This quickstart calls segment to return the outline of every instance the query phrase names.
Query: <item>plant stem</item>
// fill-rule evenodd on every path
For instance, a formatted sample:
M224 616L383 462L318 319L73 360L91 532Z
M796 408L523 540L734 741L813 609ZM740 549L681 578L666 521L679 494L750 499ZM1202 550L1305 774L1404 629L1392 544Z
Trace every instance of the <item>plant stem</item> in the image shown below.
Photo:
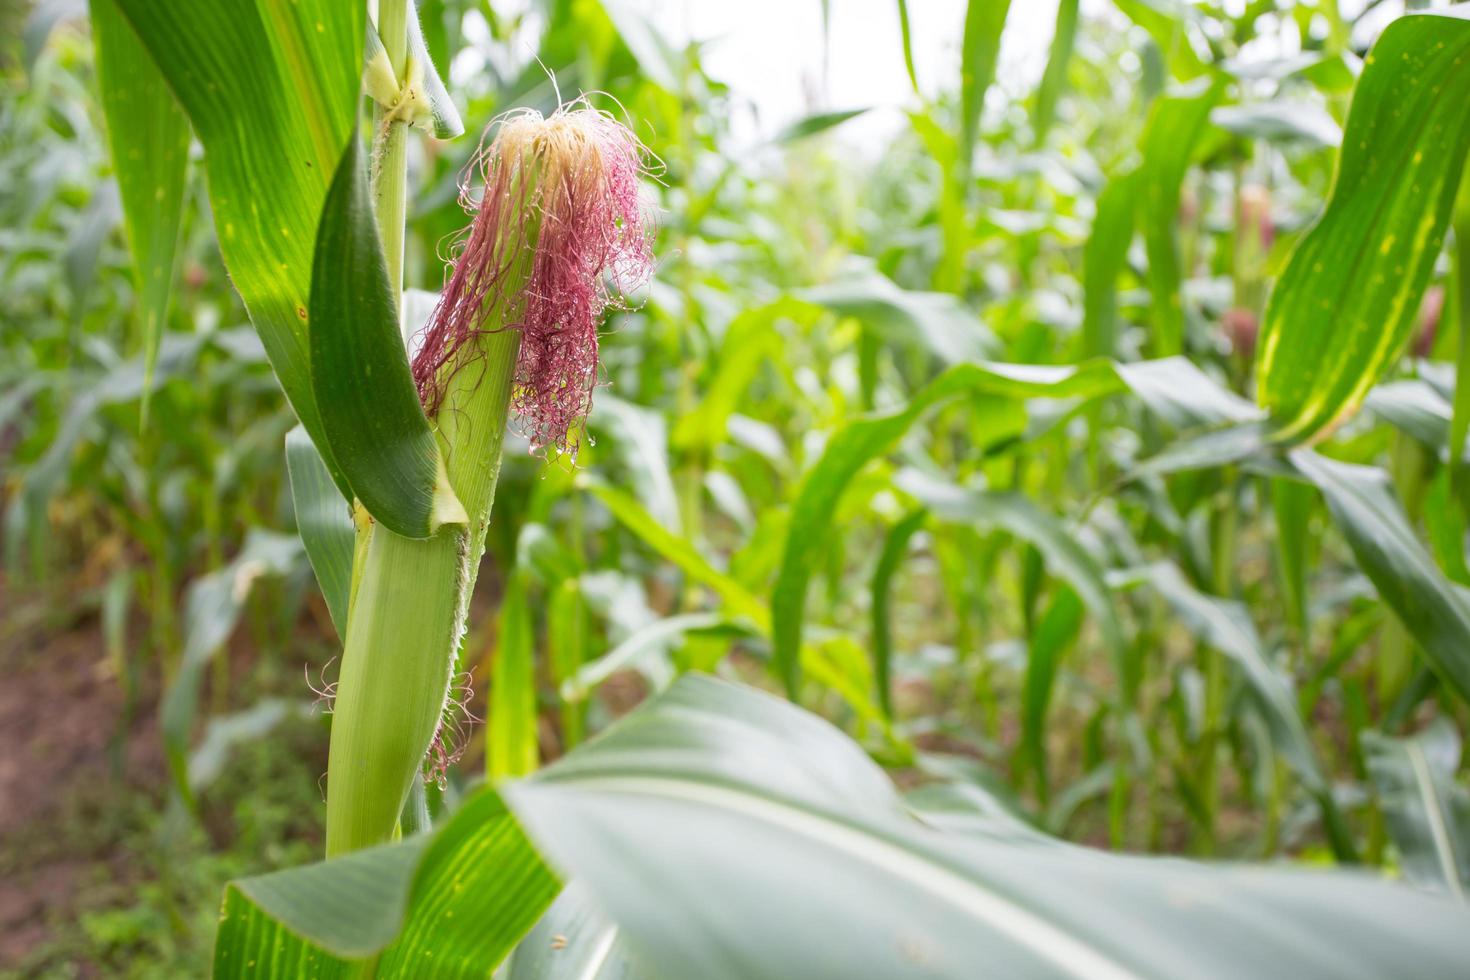
M499 469L520 334L509 328L483 334L476 345L484 358L471 361L453 376L439 417L450 481L472 518L467 528L448 528L429 540L406 539L378 526L369 543L360 585L348 618L347 636L334 711L328 777L327 855L336 855L391 840L404 802L438 728L446 700L488 526Z
M390 117L391 107L377 106L375 110L376 123L373 156L373 192L374 207L388 268L389 280L395 297L401 295L406 213L407 125L404 120ZM398 83L401 88L408 76L407 30L408 0L379 0L378 32Z

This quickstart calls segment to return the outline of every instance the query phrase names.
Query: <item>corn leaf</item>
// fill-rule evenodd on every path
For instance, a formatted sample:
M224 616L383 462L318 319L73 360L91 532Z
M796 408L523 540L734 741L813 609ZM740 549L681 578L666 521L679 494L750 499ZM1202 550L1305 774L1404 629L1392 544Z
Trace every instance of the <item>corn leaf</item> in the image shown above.
M219 980L240 977L363 977L366 957L377 956L375 977L483 978L503 959L552 902L560 886L493 791L474 794L438 831L317 864L232 882L226 889L214 954L214 976Z
M310 374L329 451L350 489L374 519L393 532L409 538L427 538L445 524L465 523L468 517L449 483L440 447L419 402L400 333L397 309L375 223L360 142L353 138L344 153L323 208L316 242L311 290Z
M1361 737L1369 773L1383 809L1407 879L1420 887L1449 893L1464 903L1470 884L1470 789L1456 779L1461 753L1460 740L1452 723L1441 717L1418 735L1399 739L1368 730Z
M1223 84L1217 81L1194 92L1162 97L1155 101L1141 140L1142 161L1137 174L1140 216L1148 258L1148 283L1151 290L1155 353L1167 356L1179 354L1183 351L1184 317L1181 295L1182 276L1178 228L1181 189L1188 167L1208 124L1211 111L1222 93Z
M1011 0L968 0L962 43L960 92L961 104L960 149L961 173L968 173L973 156L986 92L993 80L999 58L1001 39Z
M653 975L718 980L797 976L805 978L1029 976L1111 978L1289 975L1296 977L1440 977L1460 970L1469 914L1455 903L1355 876L1210 866L1106 854L1080 847L1018 840L1012 819L989 826L977 816L946 832L915 820L885 775L856 744L822 720L764 694L699 675L687 675L657 700L530 780L506 787L507 802L552 861L582 883Z
M1280 438L1296 441L1316 439L1358 408L1372 386L1397 359L1412 335L1421 299L1442 246L1470 142L1470 117L1461 109L1470 99L1470 14L1451 12L1407 16L1387 26L1369 55L1353 97L1332 193L1320 218L1296 248L1270 296L1263 321L1257 367L1259 400L1273 415Z
M1448 581L1417 537L1393 491L1388 475L1380 469L1337 462L1304 450L1291 452L1290 462L1322 491L1334 520L1351 547L1358 564L1418 644L1439 674L1463 698L1470 699L1470 591Z
M536 926L517 947L506 964L504 980L631 980L642 975L635 969L618 929L597 907L578 883L568 885Z
M491 684L489 728L487 736L487 775L492 784L532 773L539 763L537 701L534 668L534 625L523 575L518 573L511 576L504 594L497 625Z
M1038 87L1033 121L1034 143L1039 146L1043 143L1055 117L1056 106L1067 84L1067 74L1073 51L1078 24L1079 0L1059 0L1053 38L1050 46L1046 68Z
M97 53L98 86L107 123L108 139L126 226L138 293L137 306L144 344L145 383L140 415L146 423L151 378L167 313L182 218L190 138L188 121L146 50L113 0L91 0L91 17Z
M246 0L226 5L185 0L114 0L137 34L188 117L201 143L220 251L285 392L303 425L320 449L325 445L317 404L311 388L307 331L313 243L326 191L356 123L365 31L365 6L333 0L299 0L288 5L268 0ZM348 489L328 451L322 455L345 495Z
M288 433L285 442L286 461L298 531L339 638L345 638L354 552L355 531L347 503L338 491L318 451L303 428L298 425Z

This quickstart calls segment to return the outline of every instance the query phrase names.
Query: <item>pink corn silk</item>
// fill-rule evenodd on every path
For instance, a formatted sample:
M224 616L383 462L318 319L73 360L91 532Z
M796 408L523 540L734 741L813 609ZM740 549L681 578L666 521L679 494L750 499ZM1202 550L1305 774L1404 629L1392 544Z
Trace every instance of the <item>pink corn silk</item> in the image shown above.
M430 414L438 412L448 379L466 360L455 356L482 331L487 317L496 312L506 320L500 329L518 329L522 337L514 378L513 406L518 424L537 452L548 447L575 456L598 376L598 321L612 301L608 279L624 293L646 282L653 268L651 241L639 201L644 149L633 134L613 117L591 108L562 108L546 119L530 111L503 120L487 148L483 142L467 170L478 169L485 191L475 202L468 178L461 184L460 203L474 216L435 311L426 325L411 369L421 402ZM537 217L540 225L533 245L526 241ZM530 275L523 272L529 246Z

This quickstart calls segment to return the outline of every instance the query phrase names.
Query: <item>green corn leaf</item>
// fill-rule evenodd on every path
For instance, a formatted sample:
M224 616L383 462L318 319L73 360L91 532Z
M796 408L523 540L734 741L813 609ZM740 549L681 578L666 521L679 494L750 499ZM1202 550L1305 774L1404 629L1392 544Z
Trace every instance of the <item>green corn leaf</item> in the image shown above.
M795 121L782 129L771 141L776 144L790 144L836 127L868 111L868 106L850 109L822 112L809 115Z
M1192 93L1160 97L1155 101L1141 140L1142 161L1137 174L1140 216L1148 258L1148 282L1151 289L1155 353L1168 356L1183 351L1184 317L1181 295L1182 274L1178 230L1181 190L1186 172L1209 122L1210 113L1223 91L1223 82L1216 81Z
M947 366L980 360L997 352L998 342L985 325L952 294L905 290L875 271L865 270L860 274L803 290L796 294L796 299L820 306L841 317L851 317L876 331L889 344L905 343L921 345Z
M523 575L515 574L509 578L497 624L496 643L492 672L486 763L488 777L492 784L532 773L539 764L537 699L534 669L535 636L531 610Z
M642 975L635 969L618 929L596 906L578 883L573 882L566 887L537 925L517 947L506 964L504 980L634 980Z
M1133 674L1119 617L1100 567L1062 522L1036 507L1028 498L1018 493L977 490L953 484L908 468L896 475L894 484L926 506L938 520L1001 529L1038 548L1050 570L1072 587L1095 618L1107 645L1113 652L1125 685L1131 690Z
M285 442L286 461L298 531L339 638L345 638L354 552L355 531L347 503L338 491L321 457L303 427L298 425L288 433Z
M916 821L885 775L855 742L814 716L759 692L690 674L653 702L530 780L506 787L507 803L555 864L582 884L653 975L721 980L795 976L815 980L862 977L972 978L978 976L1122 978L1287 975L1295 977L1441 977L1461 969L1470 914L1452 902L1356 876L1206 865L1121 856L1018 836L1012 817L989 825L974 815L947 831Z
M1418 644L1439 674L1463 698L1470 699L1470 591L1449 582L1417 537L1393 491L1388 475L1380 469L1337 462L1303 450L1290 453L1291 463L1322 491L1334 520L1351 547L1358 564Z
M1270 479L1271 502L1274 519L1274 539L1279 575L1284 595L1287 620L1297 632L1298 641L1305 643L1309 630L1308 580L1311 540L1311 518L1314 501L1311 488L1289 479L1276 477Z
M907 0L897 0L897 10L899 22L902 49L905 68L913 90L917 95L919 91L913 55L910 23L907 6Z
M289 572L301 556L301 543L296 537L253 528L236 558L223 568L195 579L186 592L184 607L184 647L177 671L163 696L158 715L167 757L178 791L184 800L192 802L192 790L188 776L188 750L197 714L200 689L206 667L233 633L255 582L264 577L282 576Z
M1445 891L1464 903L1470 890L1470 789L1457 779L1461 751L1460 740L1452 723L1441 717L1418 735L1398 739L1368 730L1361 734L1368 770L1386 817L1407 880L1430 890Z
M835 433L796 491L787 538L771 601L775 668L791 692L795 693L808 584L826 550L837 503L845 489L867 464L890 450L918 420L935 407L964 396L986 399L1066 398L1091 399L1130 390L1154 411L1177 426L1237 421L1255 416L1255 408L1212 382L1197 367L1180 357L1123 365L1099 359L1072 366L1029 365L992 363L963 364L952 367L914 395L905 408L859 418Z
M1163 53L1171 75L1178 80L1187 82L1197 78L1210 70L1193 46L1189 34L1189 25L1195 18L1196 10L1176 0L1114 0L1115 5L1132 21L1147 32Z
M1279 101L1217 107L1210 113L1210 121L1221 129L1244 138L1284 142L1293 141L1316 147L1337 147L1341 142L1342 132L1335 119L1323 108L1315 103Z
M929 514L922 508L917 508L896 523L885 537L884 544L873 574L871 584L872 605L871 610L873 668L879 703L886 717L892 719L892 657L893 645L891 621L891 581L904 562L912 538L923 526Z
M1137 177L1130 173L1113 177L1098 196L1093 226L1083 251L1083 268L1084 312L1082 330L1086 355L1096 357L1112 357L1117 355L1117 280L1127 264L1128 250L1134 234L1135 222Z
M733 615L750 619L763 632L769 628L771 614L763 602L732 577L714 567L687 539L674 535L652 518L638 501L625 492L583 476L582 484L607 507L614 518L666 560L672 562L694 581L711 589Z
M1010 0L968 0L962 40L960 95L961 100L960 161L962 173L968 174L978 136L985 95L994 77L999 57L1001 38L1010 6Z
M138 35L188 117L201 144L220 251L287 396L317 447L326 445L310 380L307 328L313 245L326 190L356 124L366 23L364 5L333 0L301 0L286 5L271 0L245 0L227 5L181 0L114 0ZM323 454L341 489L348 492L334 461Z
M1257 368L1259 402L1271 412L1282 440L1315 440L1355 410L1410 340L1422 297L1445 236L1470 141L1470 116L1461 110L1470 98L1470 14L1452 12L1406 16L1387 26L1370 53L1353 97L1332 192L1322 216L1297 246L1270 296L1262 325Z
M393 532L409 538L426 538L446 524L467 523L468 517L450 485L439 444L420 405L401 338L396 305L374 219L361 147L355 138L349 142L323 207L315 251L311 289L310 374L326 443L348 486L374 519Z
M493 791L478 792L435 832L316 864L232 882L226 889L214 954L214 978L376 976L382 980L430 976L442 978L486 977L551 904L560 886ZM375 968L361 960L376 955Z
M140 420L146 425L151 377L165 323L181 227L190 138L188 121L158 70L114 0L91 0L91 17L97 53L98 88L106 121L112 159L121 199L138 292L137 308L144 341L145 384Z
M1034 131L1034 144L1042 145L1055 117L1056 106L1067 85L1067 74L1073 51L1078 24L1079 0L1059 0L1054 33L1048 56L1047 65L1037 90L1036 105L1032 123Z
M1038 791L1043 804L1047 797L1048 769L1045 745L1046 721L1062 657L1078 636L1083 620L1084 606L1074 589L1061 587L1038 621L1029 639L1022 694L1022 746L1036 773Z

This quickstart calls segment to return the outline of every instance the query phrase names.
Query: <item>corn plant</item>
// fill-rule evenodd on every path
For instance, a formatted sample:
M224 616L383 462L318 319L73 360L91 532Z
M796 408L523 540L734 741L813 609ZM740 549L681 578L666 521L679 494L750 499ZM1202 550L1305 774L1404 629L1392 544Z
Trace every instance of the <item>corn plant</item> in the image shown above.
M213 953L217 976L1106 976L1447 976L1463 971L1469 812L1458 747L1470 685L1463 452L1470 419L1464 172L1470 141L1470 22L1455 8L1394 19L1359 61L1337 4L1291 8L1311 46L1297 62L1262 65L1245 57L1258 12L1120 1L1103 21L1064 0L1038 91L1011 98L995 68L1011 4L971 0L961 29L958 85L926 94L911 47L907 3L895 10L915 100L908 132L843 209L849 174L816 164L823 139L855 113L819 112L779 135L788 178L696 165L731 146L689 124L685 104L717 97L693 47L681 51L621 4L551 5L544 67L502 84L498 116L466 125L428 50L445 5L296 3L92 0L100 80L137 291L142 392L170 368L166 322L190 135L200 143L219 251L296 419L284 453L300 541L260 535L193 595L222 597L242 566L286 572L304 550L343 646L331 686L325 861L229 884ZM500 571L483 786L455 771L467 736L470 602L487 548ZM467 223L444 271L412 254L410 155L427 135L465 169L425 226ZM177 746L189 739L199 674L220 637L186 644L164 717ZM1311 855L1325 863L1399 867L1407 884L1352 871L1162 860L1127 852L1186 850L1198 857ZM597 80L591 23L639 78L624 106L555 89ZM609 718L610 680L635 676L654 693L624 718ZM1123 43L1141 51L1139 105L1108 79ZM499 486L508 430L534 453L534 476ZM628 336L599 339L605 313L631 294ZM1447 283L1450 295L1426 332L1427 296ZM667 207L656 243L646 213L657 195ZM1072 88L1098 92L1091 118Z

